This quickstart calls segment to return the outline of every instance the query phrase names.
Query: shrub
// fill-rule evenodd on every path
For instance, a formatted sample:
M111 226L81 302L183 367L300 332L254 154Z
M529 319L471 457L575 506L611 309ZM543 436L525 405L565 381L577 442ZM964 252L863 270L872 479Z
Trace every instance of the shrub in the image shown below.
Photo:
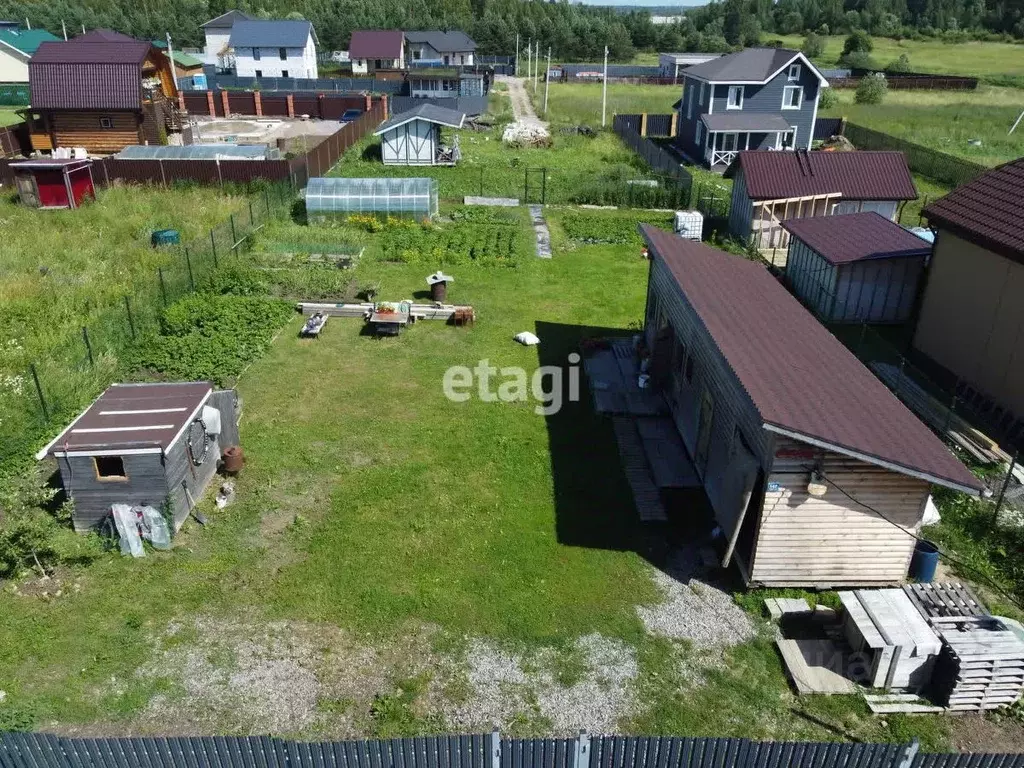
M869 53L873 50L873 42L867 32L861 29L856 29L845 39L842 54L845 56L849 54L858 52Z
M840 100L835 88L824 88L819 91L819 101L818 105L820 109L826 110L835 107Z
M253 296L267 295L268 289L267 281L259 271L250 268L232 265L215 270L206 278L201 287L206 292L220 295Z
M807 35L803 43L802 48L803 53L810 58L819 58L824 54L825 46L825 41L819 34L812 32Z
M876 64L869 54L861 51L857 51L848 54L844 54L840 59L840 65L853 69L867 69L872 70L877 68Z
M870 74L861 79L856 90L855 97L855 102L859 104L881 104L885 98L888 88L888 84L885 75L879 72Z
M886 72L895 73L904 73L910 71L910 62L909 57L905 52L896 59L890 62L885 68Z

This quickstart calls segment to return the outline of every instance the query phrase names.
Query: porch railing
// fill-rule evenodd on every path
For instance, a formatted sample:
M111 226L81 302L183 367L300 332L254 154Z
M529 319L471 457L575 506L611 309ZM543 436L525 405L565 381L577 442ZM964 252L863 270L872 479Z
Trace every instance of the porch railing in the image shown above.
M738 154L738 150L725 150L709 149L706 157L712 167L719 165L727 165L731 164Z

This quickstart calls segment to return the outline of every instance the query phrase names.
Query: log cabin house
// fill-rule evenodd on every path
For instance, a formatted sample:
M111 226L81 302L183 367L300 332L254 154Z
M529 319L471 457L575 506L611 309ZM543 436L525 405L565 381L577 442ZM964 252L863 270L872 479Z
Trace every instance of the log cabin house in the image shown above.
M66 41L42 43L29 62L30 107L24 112L29 123L32 149L47 152L59 147L83 147L91 154L102 155L116 153L130 144L165 144L169 132L181 130L181 119L176 105L177 93L171 63L166 53L152 45L109 30L97 30Z
M641 224L651 260L644 333L653 386L663 394L724 540L723 566L735 562L746 584L776 587L878 586L901 583L906 576L919 527L933 484L979 496L985 487L850 351L823 326L760 264Z

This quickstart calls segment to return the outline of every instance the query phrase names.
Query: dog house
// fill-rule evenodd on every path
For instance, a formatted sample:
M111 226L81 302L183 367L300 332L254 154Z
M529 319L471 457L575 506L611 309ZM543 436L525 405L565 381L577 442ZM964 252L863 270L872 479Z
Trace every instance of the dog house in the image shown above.
M41 158L13 163L9 166L14 172L16 186L22 202L29 207L49 209L73 209L79 207L85 198L95 198L95 193L91 161L80 159Z
M183 524L214 474L225 449L238 443L235 391L215 391L208 382L113 384L35 456L40 460L51 456L57 461L65 493L74 502L73 523L76 531L83 532L96 527L109 514L112 504L148 505L169 511L176 531Z

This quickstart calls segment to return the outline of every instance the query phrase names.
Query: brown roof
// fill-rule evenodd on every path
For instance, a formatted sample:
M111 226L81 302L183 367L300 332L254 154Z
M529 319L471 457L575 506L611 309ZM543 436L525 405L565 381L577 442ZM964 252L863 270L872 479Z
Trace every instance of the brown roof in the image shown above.
M892 151L855 151L851 152L797 151L742 151L724 175L730 177L742 168L748 197L753 200L767 200L839 193L844 199L863 200L908 200L917 198L917 192L903 153Z
M146 449L167 450L204 402L212 389L208 382L181 383L139 384L115 384L110 387L56 438L42 453L53 455L66 451L84 451Z
M99 30L68 41L48 42L41 44L29 62L30 101L32 109L84 109L141 110L142 64L153 48L150 42L137 41L107 30Z
M760 264L677 236L646 224L640 228L653 253L666 264L692 307L751 400L767 428L776 428L801 439L907 474L963 490L978 492L984 487L926 426L919 421L854 355L825 328Z
M931 244L876 212L866 212L852 214L791 219L781 222L781 226L802 241L832 264L840 264L863 260L927 255L931 250Z
M1024 158L1020 158L985 173L926 207L924 213L931 225L950 230L962 237L1013 260L1024 262Z
M404 40L403 32L398 30L357 30L352 33L349 48L350 59L396 59L401 57Z

